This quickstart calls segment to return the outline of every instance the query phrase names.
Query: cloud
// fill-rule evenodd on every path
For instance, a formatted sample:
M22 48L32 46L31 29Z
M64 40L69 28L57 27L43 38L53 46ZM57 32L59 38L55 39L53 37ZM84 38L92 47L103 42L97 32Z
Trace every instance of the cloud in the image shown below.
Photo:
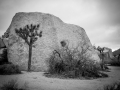
M120 26L116 26L118 25L114 26L108 26L110 27L106 26L104 26L97 28L99 29L94 29L93 32L89 32L90 36L89 34L90 41L91 39L92 44L94 44L98 46L107 47L112 48L114 50L120 47L120 34L119 36L120 32ZM92 31L91 29L90 31Z
M64 22L69 23L75 24L79 25L83 27L87 27L89 24L88 22L92 23L91 21L92 20L93 22L94 24L95 20L94 22L92 19L92 17L95 17L97 13L96 6L94 3L95 2L85 2L82 0L8 0L10 1L6 0L2 0L1 3L0 8L1 12L0 15L0 19L2 19L2 22L0 22L0 29L2 30L6 30L9 25L10 25L12 18L15 14L17 12L36 12L34 11L49 13L54 15L58 17L64 21Z
M117 27L114 27L111 29L115 31L112 33L111 34L109 37L110 38L107 38L110 42L112 44L116 44L120 45L120 26L115 26ZM111 36L112 37L110 37L110 36Z
M120 0L0 0L0 35L1 35L6 31L10 24L12 19L16 12L40 12L49 13L54 15L58 17L62 20L67 23L75 24L80 26L84 28L85 29L88 36L89 37L92 44L98 44L96 45L106 46L114 49L115 48L119 48L120 40L120 34L119 36L120 30Z
M24 0L0 0L0 36L3 35L4 32L6 31L10 24L13 17L18 10L22 7L23 3L24 2L20 2Z
M119 25L118 24L120 25L120 0L99 0L99 8L100 8L102 12L101 15L103 12L103 16L104 14L107 22L107 24L112 25L117 25L115 24Z

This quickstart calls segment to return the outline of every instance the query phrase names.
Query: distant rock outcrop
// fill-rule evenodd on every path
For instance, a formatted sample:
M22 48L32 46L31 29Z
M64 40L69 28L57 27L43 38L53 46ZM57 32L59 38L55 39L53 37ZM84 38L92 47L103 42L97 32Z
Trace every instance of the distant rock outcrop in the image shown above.
M104 48L104 52L103 50L104 54L105 57L104 58L106 63L110 63L113 59L114 57L112 51L112 49L105 47Z
M98 46L98 48L94 48L96 53L97 53L100 58L100 59L104 59L104 62L108 64L109 63L111 63L114 57L112 51L112 49L106 47L102 47Z
M32 65L31 69L35 71L44 71L48 70L47 62L46 62L47 60L50 56L53 50L58 49L56 48L61 48L61 41L68 41L69 45L69 48L76 48L79 44L79 47L80 49L84 42L85 43L87 44L83 46L85 47L89 46L88 52L86 53L90 55L89 59L91 60L95 60L97 62L101 61L100 60L98 56L94 50L88 37L84 29L78 26L70 24L67 24L65 23L57 17L49 14L40 13L36 12L32 12L34 13L17 13L13 18L11 24L8 29L7 32L9 32L9 36L8 53L8 57L9 61L20 66L21 68L21 69L25 70L27 69L28 55L28 46L23 39L20 38L15 32L15 28L20 29L18 28L23 28L24 26L32 24L36 25L38 24L40 25L39 30L43 32L42 37L37 40L33 48L32 59Z
M104 46L104 51L102 52L107 53L108 53L109 58L113 59L112 58L114 57L112 51L112 49L105 47Z
M2 34L2 38L3 42L4 43L6 47L8 47L8 43L9 33L7 30L4 34L3 36Z
M118 50L113 51L113 55L116 56L120 54L120 49L116 49Z
M113 51L114 59L118 61L120 61L120 49Z
M0 49L3 48L7 47L6 46L2 38L0 38Z

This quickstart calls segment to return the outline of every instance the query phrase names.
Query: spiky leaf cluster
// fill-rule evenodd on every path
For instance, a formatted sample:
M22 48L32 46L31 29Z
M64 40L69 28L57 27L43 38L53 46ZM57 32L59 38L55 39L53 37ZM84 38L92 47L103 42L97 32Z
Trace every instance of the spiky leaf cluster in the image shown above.
M28 45L32 44L37 40L37 36L42 37L42 31L39 33L38 34L39 24L38 25L34 25L30 24L32 25L27 25L23 28L17 29L15 29L15 31L19 37L20 36L22 39L26 40L25 41Z
M8 38L9 36L9 32L7 30L4 34L3 36L2 34L2 38Z

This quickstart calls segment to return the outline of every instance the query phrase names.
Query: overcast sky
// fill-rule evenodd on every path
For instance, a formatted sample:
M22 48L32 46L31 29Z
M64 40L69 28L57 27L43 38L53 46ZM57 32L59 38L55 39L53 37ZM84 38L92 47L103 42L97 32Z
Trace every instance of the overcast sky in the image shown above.
M0 0L0 35L2 35L8 28L15 13L20 12L40 12L49 13L54 15L58 17L63 21L67 23L75 24L80 26L84 28L92 44L97 46L108 47L114 50L120 48L120 0Z

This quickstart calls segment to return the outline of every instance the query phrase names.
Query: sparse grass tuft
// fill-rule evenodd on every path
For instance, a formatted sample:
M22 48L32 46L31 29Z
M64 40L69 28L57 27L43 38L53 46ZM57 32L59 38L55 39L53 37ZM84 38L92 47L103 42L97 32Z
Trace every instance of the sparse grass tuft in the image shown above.
M112 85L108 85L104 87L104 90L120 90L120 81L119 83L115 83Z
M27 87L26 82L22 88L20 88L18 87L17 80L11 80L1 86L0 89L1 90L27 90L28 86Z

